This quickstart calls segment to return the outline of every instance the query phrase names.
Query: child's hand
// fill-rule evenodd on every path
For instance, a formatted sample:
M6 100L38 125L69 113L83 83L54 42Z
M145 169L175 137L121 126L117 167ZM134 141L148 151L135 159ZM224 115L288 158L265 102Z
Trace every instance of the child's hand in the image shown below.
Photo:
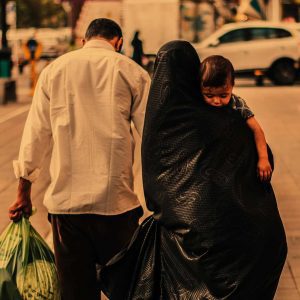
M258 177L259 177L261 181L268 181L271 179L272 173L272 169L270 164L268 158L262 158L258 160L257 169Z

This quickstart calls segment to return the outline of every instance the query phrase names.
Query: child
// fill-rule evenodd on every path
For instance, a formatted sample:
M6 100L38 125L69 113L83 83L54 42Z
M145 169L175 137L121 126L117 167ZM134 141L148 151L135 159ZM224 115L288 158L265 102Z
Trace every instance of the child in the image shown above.
M255 118L253 113L249 108L244 100L239 97L235 96L232 92L234 85L234 68L229 60L219 55L214 55L206 58L201 64L201 89L205 102L210 105L217 107L229 106L240 112L241 116L245 119L247 124L253 132L258 154L257 172L261 181L266 181L271 179L272 171L267 152L267 146L263 130Z

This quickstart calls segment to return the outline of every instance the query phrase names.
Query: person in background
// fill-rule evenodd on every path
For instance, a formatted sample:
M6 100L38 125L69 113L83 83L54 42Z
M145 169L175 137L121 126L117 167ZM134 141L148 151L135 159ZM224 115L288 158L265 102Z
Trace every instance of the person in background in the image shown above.
M35 37L34 36L32 37L26 42L26 46L28 49L30 53L30 60L34 60L35 58L35 54L37 50L39 44L38 43Z
M137 64L142 65L142 59L144 54L143 51L143 44L139 37L140 32L138 31L136 31L134 35L134 37L131 43L131 44L133 48L133 53L132 58Z
M14 170L19 182L16 200L9 209L9 218L17 222L22 215L29 216L32 210L32 202L30 194L32 183L37 179L44 160L45 153L51 148L51 159L50 168L51 182L45 194L44 203L48 210L53 232L55 256L62 292L62 298L66 300L99 299L100 289L97 284L96 264L103 265L127 244L138 225L139 218L143 213L138 199L133 190L132 154L133 150L132 122L140 136L142 135L145 109L150 83L149 74L130 59L120 54L123 42L122 31L118 24L109 19L100 18L91 22L86 32L81 49L67 53L48 65L40 75L24 130L18 160L14 162Z
M233 94L232 93L235 79L233 66L229 60L219 55L215 55L205 58L201 64L201 91L205 102L210 105L217 107L229 106L239 112L249 127L253 132L258 154L257 173L259 177L263 182L271 179L272 172L272 168L268 158L267 145L264 133L261 127L254 116L254 114L243 99Z

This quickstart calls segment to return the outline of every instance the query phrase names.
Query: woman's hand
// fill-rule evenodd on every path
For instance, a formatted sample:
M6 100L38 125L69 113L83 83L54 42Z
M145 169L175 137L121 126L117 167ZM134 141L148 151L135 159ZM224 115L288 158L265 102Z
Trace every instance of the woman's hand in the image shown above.
M272 168L268 159L269 158L260 158L258 161L257 167L257 171L258 177L259 177L261 181L268 181L271 179L272 173Z
M26 218L30 216L32 212L32 205L30 193L31 193L31 182L25 179L21 178L20 179L20 180L18 188L17 198L15 202L9 207L9 218L15 222L19 221L23 214Z

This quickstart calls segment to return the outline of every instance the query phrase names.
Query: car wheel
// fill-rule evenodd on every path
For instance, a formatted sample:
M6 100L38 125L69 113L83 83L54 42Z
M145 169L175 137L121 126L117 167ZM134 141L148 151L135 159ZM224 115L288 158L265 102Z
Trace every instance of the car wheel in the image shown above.
M293 64L293 62L284 60L275 63L272 67L270 71L270 77L274 83L274 84L279 85L290 85L294 83L296 78L296 70Z

